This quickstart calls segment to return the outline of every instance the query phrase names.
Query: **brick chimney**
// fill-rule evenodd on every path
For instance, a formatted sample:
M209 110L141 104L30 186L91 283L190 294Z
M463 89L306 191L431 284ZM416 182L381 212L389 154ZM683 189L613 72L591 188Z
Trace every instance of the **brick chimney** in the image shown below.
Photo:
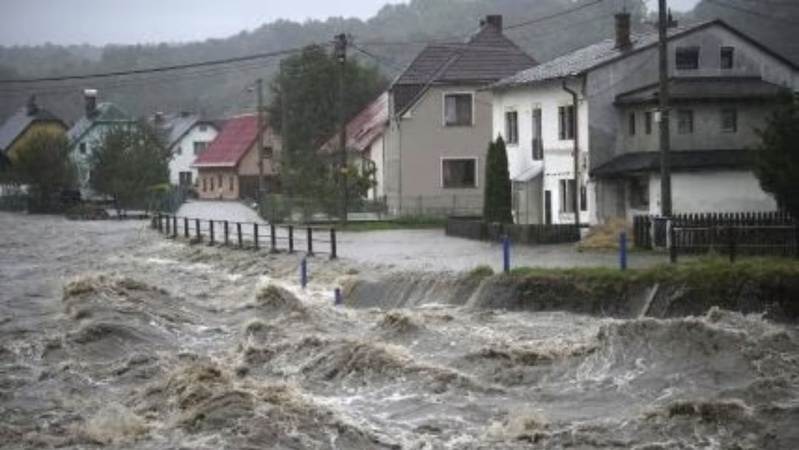
M488 15L479 22L481 27L488 25L492 25L498 31L502 32L503 28L503 15Z
M97 112L97 98L98 92L94 89L86 89L84 91L85 109L86 117L91 118L95 116Z
M629 50L632 46L631 37L631 21L630 14L626 12L615 14L616 48L622 50Z

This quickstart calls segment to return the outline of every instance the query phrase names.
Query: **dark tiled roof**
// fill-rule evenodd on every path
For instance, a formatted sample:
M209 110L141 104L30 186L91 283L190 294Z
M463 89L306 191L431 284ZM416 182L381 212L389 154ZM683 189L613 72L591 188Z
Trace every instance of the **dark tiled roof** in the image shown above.
M258 126L257 114L248 114L229 118L218 135L204 151L197 157L192 165L194 167L236 167L241 160L252 147L257 138Z
M157 126L165 135L167 143L167 147L171 148L179 142L187 133L191 131L194 126L201 124L211 126L218 130L217 125L210 121L202 120L198 114L184 113L178 113L174 114L164 114L162 122ZM154 118L149 121L152 126L157 124Z
M382 94L363 109L351 120L346 124L347 149L362 152L368 148L386 129L388 125L389 116L388 103L388 92ZM324 144L321 149L323 152L332 153L339 149L339 134L337 133Z
M66 129L66 125L56 116L47 110L39 108L34 115L29 115L27 107L21 108L4 123L0 128L0 151L6 151L27 128L34 122L53 122L62 124Z
M533 84L543 81L583 74L604 65L643 50L657 46L658 33L632 35L632 47L625 50L617 48L615 39L607 39L595 44L582 48L506 78L492 85L496 89ZM793 63L718 19L671 29L668 33L668 40L677 38L714 25L721 26L789 65L795 67Z
M494 82L535 65L536 61L522 50L493 25L486 23L466 43L438 44L430 45L421 51L414 60L392 85L392 92L402 91L400 98L395 96L395 113L403 110L430 85L441 84L475 84L482 85Z
M675 78L670 81L670 98L672 102L707 100L762 100L773 99L783 87L763 80L757 77L698 77L696 78ZM616 104L629 104L652 103L657 102L658 85L654 84L620 94L616 98Z
M752 151L748 150L690 150L686 151L671 151L671 163L673 171L693 171L717 169L742 169L751 167L753 159ZM651 152L638 152L622 154L592 171L590 175L598 177L614 177L639 173L660 171L660 152Z

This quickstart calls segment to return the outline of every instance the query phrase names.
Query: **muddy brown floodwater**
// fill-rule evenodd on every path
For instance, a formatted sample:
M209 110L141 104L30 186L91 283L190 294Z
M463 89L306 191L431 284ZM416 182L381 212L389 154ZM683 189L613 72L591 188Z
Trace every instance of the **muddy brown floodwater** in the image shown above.
M561 449L799 449L799 338L797 327L714 309L702 318L617 320L564 313L531 313L460 307L431 301L411 309L359 309L332 306L332 288L360 273L397 270L360 261L311 259L311 284L305 292L296 285L299 256L258 253L168 241L139 222L69 222L59 218L0 213L0 447L7 449L49 448L184 449Z

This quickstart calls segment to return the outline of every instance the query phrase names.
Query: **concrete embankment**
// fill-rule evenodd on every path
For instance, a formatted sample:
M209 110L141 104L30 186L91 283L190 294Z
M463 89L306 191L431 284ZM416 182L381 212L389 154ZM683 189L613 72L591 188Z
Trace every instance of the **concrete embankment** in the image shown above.
M701 263L686 266L664 267L625 272L606 270L547 270L522 272L503 275L400 273L369 279L354 280L346 287L345 294L349 306L360 307L403 308L435 303L481 308L517 311L564 311L605 317L628 318L648 317L663 318L702 315L714 307L745 313L761 313L771 320L794 322L799 321L799 264L780 262L767 264L745 263L741 264Z

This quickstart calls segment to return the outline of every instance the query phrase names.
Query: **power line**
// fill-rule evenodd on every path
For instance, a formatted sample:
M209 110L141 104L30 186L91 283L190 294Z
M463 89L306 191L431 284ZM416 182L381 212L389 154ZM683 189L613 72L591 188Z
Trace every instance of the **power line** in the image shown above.
M542 22L566 15L575 12L598 4L602 2L602 0L593 0L593 1L571 8L566 9L560 12L538 18L525 21L515 24L504 27L504 30L511 30L522 27Z
M711 4L719 6L725 8L741 12L769 20L777 22L788 23L786 24L796 25L798 21L779 17L757 11L744 7L730 3L725 1L717 0L706 0Z
M80 80L146 74L196 68L221 65L267 58L281 56L301 52L304 48L295 48L244 56L208 61L169 66L101 73L78 75L74 75L47 77L24 79L8 79L0 80L0 84L9 84L13 83L22 84L59 81ZM330 45L328 43L316 45Z

